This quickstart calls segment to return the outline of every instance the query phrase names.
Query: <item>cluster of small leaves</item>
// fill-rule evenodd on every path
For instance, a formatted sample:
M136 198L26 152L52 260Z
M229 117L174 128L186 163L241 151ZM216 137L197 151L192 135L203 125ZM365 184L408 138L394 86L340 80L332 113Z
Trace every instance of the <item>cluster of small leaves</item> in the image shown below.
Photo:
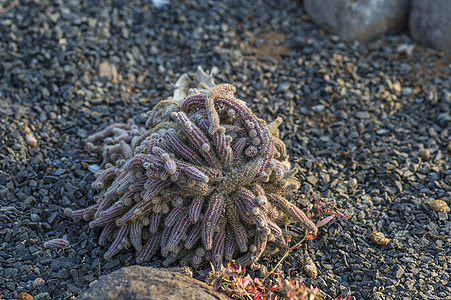
M309 289L306 285L295 280L295 278L286 279L278 278L278 285L285 297L285 299L302 300L315 300L324 299L320 295L320 289L311 287Z
M284 279L279 276L276 282L270 281L266 284L264 280L257 278L252 278L248 273L247 276L245 267L237 266L233 261L228 264L227 268L217 271L212 271L209 278L211 286L233 299L254 300L275 300L282 299L305 300L319 300L324 299L321 295L321 291L317 288L308 287L304 284L296 281L294 278ZM341 296L336 299L342 299Z
M317 288L312 287L308 288L305 284L301 283L293 278L287 279L283 279L279 278L278 283L279 288L280 288L284 295L284 299L299 300L317 300L324 299L323 293ZM340 295L334 300L349 300L349 296L344 297Z
M275 299L280 299L280 297L273 292L281 292L277 284L271 283L267 286L264 285L262 280L258 278L253 279L248 273L246 276L246 268L241 266L237 266L234 261L230 261L227 266L227 267L220 270L213 270L209 275L209 284L215 288L233 299Z
M316 223L317 228L324 226L335 218L335 216L340 217L344 217L342 218L348 219L348 217L336 207L336 203L331 201L332 202L324 202L320 200L319 199L316 203L317 209L319 215L320 221Z

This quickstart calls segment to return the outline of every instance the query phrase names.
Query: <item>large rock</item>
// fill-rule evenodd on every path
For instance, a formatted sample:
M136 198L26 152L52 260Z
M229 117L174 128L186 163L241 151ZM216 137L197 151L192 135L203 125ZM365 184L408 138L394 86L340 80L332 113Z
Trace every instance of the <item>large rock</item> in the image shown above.
M451 0L412 0L409 22L409 31L412 38L422 44L433 47L451 54Z
M175 300L188 299L214 299L227 300L229 298L219 293L204 283L179 273L173 272L163 269L157 269L149 267L137 266L130 266L118 270L108 275L103 276L86 291L79 296L76 300L86 300L90 299L101 300L121 300L156 299L160 300L171 299Z
M305 9L312 20L321 27L334 34L346 40L357 40L362 42L366 42L376 38L382 34L392 31L398 30L405 26L407 22L407 15L409 7L409 0L308 0L304 0L304 5Z

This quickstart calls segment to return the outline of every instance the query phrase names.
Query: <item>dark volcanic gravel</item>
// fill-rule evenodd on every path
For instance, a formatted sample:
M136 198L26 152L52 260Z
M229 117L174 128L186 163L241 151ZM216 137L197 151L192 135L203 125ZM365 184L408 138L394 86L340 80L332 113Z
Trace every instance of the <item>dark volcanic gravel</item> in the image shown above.
M72 299L102 275L135 262L132 253L124 253L111 262L103 261L105 249L97 245L98 232L89 229L86 223L77 223L64 216L63 208L84 208L94 201L90 186L98 160L87 155L84 149L85 137L115 121L123 121L134 116L137 122L143 122L143 114L158 101L172 94L172 85L178 76L201 65L208 70L215 65L221 70L216 82L228 81L236 86L239 98L246 99L257 114L269 121L280 115L286 120L280 130L294 161L301 169L299 176L303 183L296 199L299 205L313 204L317 198L335 200L350 219L335 221L320 230L318 238L308 243L308 249L320 272L317 280L307 278L300 265L301 250L295 250L281 268L305 282L320 287L328 296L349 295L352 299L451 299L451 221L449 215L432 211L427 203L435 198L451 203L451 76L449 58L438 52L415 45L405 34L384 37L367 45L342 41L321 31L306 18L300 1L176 1L158 9L149 1L100 1L22 0L13 10L0 14L0 299L13 299L24 291L39 299ZM72 247L64 250L43 249L42 243L53 238L66 238ZM372 243L370 233L381 230L391 241L385 248ZM275 265L277 257L263 260L269 269Z

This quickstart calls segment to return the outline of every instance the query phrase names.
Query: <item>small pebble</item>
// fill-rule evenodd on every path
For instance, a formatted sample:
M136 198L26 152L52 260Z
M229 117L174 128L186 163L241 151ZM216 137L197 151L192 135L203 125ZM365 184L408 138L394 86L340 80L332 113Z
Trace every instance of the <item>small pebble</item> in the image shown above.
M318 274L317 268L315 264L309 255L307 251L304 252L303 261L303 267L305 272L310 278L315 279L317 278Z
M428 161L431 157L430 151L427 149L422 149L418 151L418 156L424 161Z
M445 213L445 214L450 212L450 208L446 202L442 200L436 199L429 201L429 206L432 210L436 212L440 212Z
M35 288L40 285L44 285L45 283L45 282L42 278L38 277L33 281L33 287Z
M100 166L96 164L92 164L88 166L89 171L90 171L95 174L100 168Z
M25 135L25 139L28 144L32 147L36 147L37 145L37 140L34 135L30 128L29 128L27 124L25 124L24 127Z
M36 222L40 221L41 219L39 215L32 213L30 216L31 221Z
M34 300L35 298L29 294L25 292L23 292L19 294L17 298L19 300Z
M385 233L379 232L373 232L370 236L372 241L376 244L382 246L386 246L389 242L390 244L390 239L387 239L384 234Z

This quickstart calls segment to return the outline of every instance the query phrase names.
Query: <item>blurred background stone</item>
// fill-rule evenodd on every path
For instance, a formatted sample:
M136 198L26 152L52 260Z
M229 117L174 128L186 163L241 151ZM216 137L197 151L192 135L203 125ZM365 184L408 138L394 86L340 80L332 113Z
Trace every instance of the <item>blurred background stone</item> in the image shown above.
M385 33L401 29L405 26L408 13L409 4L409 0L338 0L334 1L322 0L304 0L304 7L313 22L328 31L346 40L357 40L363 42L367 42L376 38Z
M412 0L409 21L409 32L412 38L417 42L426 46L429 46L445 52L451 55L451 1L447 0L430 0L426 1L418 0Z

